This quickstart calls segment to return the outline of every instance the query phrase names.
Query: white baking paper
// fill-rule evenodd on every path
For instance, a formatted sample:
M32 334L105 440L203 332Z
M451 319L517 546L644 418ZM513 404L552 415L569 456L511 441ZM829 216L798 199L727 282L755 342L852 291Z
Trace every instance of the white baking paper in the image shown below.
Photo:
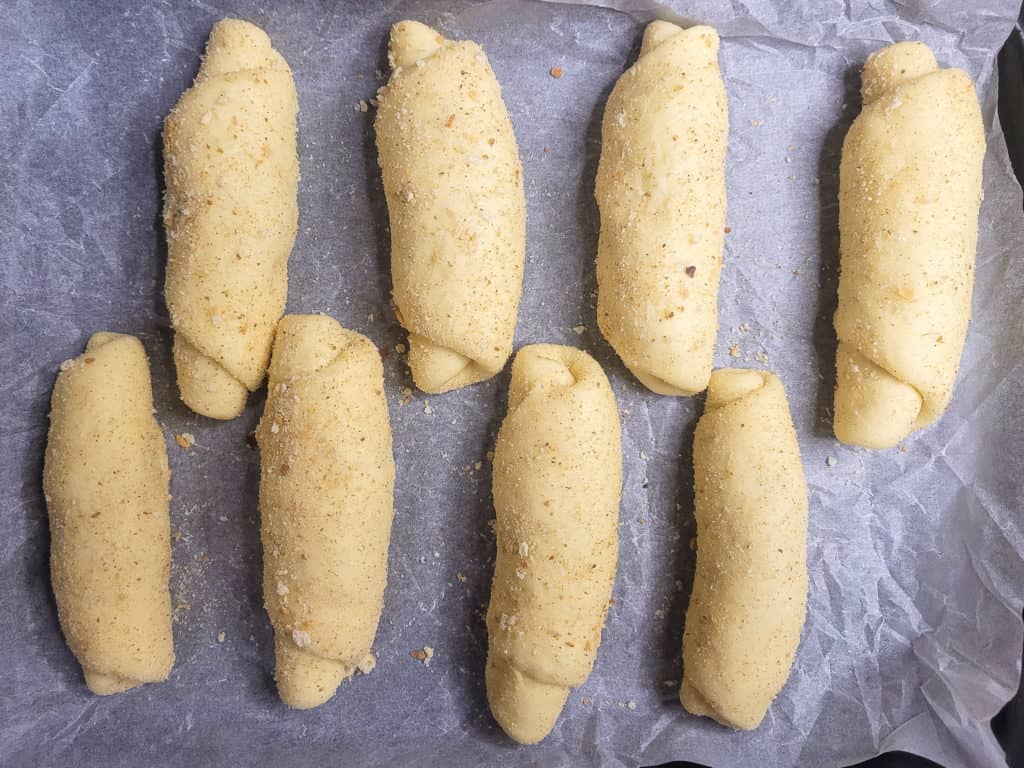
M654 7L637 0L614 8L508 0L489 2L59 2L8 3L0 13L0 680L0 764L14 766L552 766L640 766L681 759L721 766L824 766L849 764L886 750L910 750L953 768L1003 763L987 723L1017 686L1022 642L1024 467L1024 239L1021 192L1012 175L996 115L995 54L1017 19L1016 1L704 0ZM162 285L166 251L161 224L161 121L194 76L211 24L230 14L262 25L294 69L300 101L300 229L290 266L289 312L326 312L380 344L385 364L398 473L389 583L376 644L377 669L344 684L332 701L315 711L291 712L278 702L272 680L272 632L262 604L257 502L258 456L245 440L261 415L263 392L235 422L218 423L192 415L177 399ZM387 220L367 103L381 84L389 24L410 17L483 44L502 85L522 152L528 204L528 259L516 345L544 341L581 346L607 370L622 411L625 478L620 530L621 556L614 600L593 674L570 698L562 718L542 745L519 748L492 722L484 696L485 611L493 562L489 451L505 408L507 373L464 391L403 401L411 377L395 346L406 341L391 309ZM787 388L810 484L809 615L791 678L758 731L741 734L683 712L677 701L683 619L694 570L691 441L702 401L654 396L630 376L596 329L594 261L598 221L593 195L603 103L616 78L633 62L651 12L717 26L730 104L729 211L716 364L776 369ZM890 451L870 452L838 445L830 431L837 268L837 172L842 136L859 109L859 68L869 52L905 38L928 42L943 65L964 67L977 82L989 137L973 319L954 402L941 422ZM151 357L157 409L171 457L176 665L169 681L105 699L90 695L60 633L47 572L48 531L40 484L49 395L57 370L97 329L137 333ZM409 656L426 645L435 650L429 667ZM173 438L187 431L197 442L186 451Z

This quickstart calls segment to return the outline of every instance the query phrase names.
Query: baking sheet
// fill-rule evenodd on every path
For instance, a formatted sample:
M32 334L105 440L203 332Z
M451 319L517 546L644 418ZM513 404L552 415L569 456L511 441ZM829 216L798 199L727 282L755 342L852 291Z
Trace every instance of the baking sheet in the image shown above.
M652 396L629 375L596 329L594 265L598 219L593 194L603 103L616 78L634 60L651 6L638 0L604 8L517 0L378 3L216 2L119 4L45 1L9 5L0 18L0 431L0 763L7 765L353 765L649 765L680 758L716 765L838 765L897 748L919 753L952 768L1003 763L986 723L1017 687L1022 639L1024 423L1024 276L1021 192L1012 175L997 120L994 56L1018 16L1016 2L732 2L705 0L655 7L659 14L714 24L723 36L721 60L730 98L729 209L716 364L772 368L781 374L789 395L810 485L810 612L791 679L757 732L739 734L682 712L677 700L683 615L694 570L691 439L701 400ZM390 575L372 675L355 677L318 711L290 712L276 699L272 678L272 633L262 606L257 506L258 456L245 439L260 418L262 392L233 423L217 423L192 415L177 399L162 286L166 251L161 224L160 121L193 77L212 23L231 14L262 25L294 69L299 94L300 228L290 266L289 312L326 312L371 337L384 352L398 473ZM516 345L544 341L582 346L606 367L622 411L624 471L619 578L593 675L571 697L553 734L536 748L515 747L490 718L484 694L485 610L493 561L488 454L505 407L507 376L439 397L403 396L412 379L395 347L406 339L389 307L388 234L369 111L359 110L381 83L388 26L408 16L482 43L503 86L523 157L528 206L528 257ZM973 319L953 407L939 424L890 451L868 452L838 445L830 435L837 249L836 175L842 136L858 110L859 66L872 50L904 38L932 45L942 64L965 67L977 81L989 137ZM146 345L172 467L173 591L177 662L169 681L110 698L91 697L60 634L47 573L48 530L40 483L49 394L59 365L101 328L137 333ZM429 667L409 655L426 645L435 650ZM173 438L193 434L196 445L184 451Z

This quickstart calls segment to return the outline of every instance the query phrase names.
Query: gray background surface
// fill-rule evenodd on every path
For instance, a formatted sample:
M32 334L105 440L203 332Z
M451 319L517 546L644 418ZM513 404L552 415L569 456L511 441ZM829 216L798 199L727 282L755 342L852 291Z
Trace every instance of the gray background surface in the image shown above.
M1022 405L1024 331L1021 199L995 119L994 56L1018 14L1015 2L718 2L674 3L675 13L719 27L730 106L729 209L716 364L773 368L787 386L810 486L810 611L793 674L759 731L737 734L683 712L678 705L679 645L694 564L690 444L701 400L652 396L630 376L595 329L596 212L592 194L603 102L615 80L635 57L647 9L641 1L618 3L631 11L509 0L486 3L119 3L5 2L0 11L0 736L0 764L9 765L538 765L636 766L681 758L718 765L835 765L901 747L953 766L1001 763L986 722L1014 692L1019 674L1024 573ZM401 404L409 373L394 346L405 339L389 307L388 233L369 113L353 109L380 85L388 26L408 16L482 43L501 82L520 145L527 190L529 252L516 346L542 340L583 346L609 373L623 415L625 464L618 580L594 674L571 698L553 734L539 747L520 749L504 737L487 712L482 679L487 638L483 618L493 561L488 453L505 406L508 372L471 389ZM314 712L290 712L276 699L272 678L272 633L262 605L257 507L258 455L245 443L264 403L259 392L240 419L220 424L191 415L176 396L162 283L166 253L161 223L161 120L192 79L212 23L229 14L261 24L293 68L299 93L300 228L290 265L289 312L327 312L387 350L385 364L398 470L390 575L373 674L348 681L331 702ZM932 44L942 64L965 67L977 81L990 137L973 319L953 408L940 423L894 450L873 453L837 445L830 430L837 247L836 175L842 138L859 107L859 66L871 51L902 38ZM92 331L136 332L146 344L172 466L173 593L177 663L169 681L106 699L89 695L59 632L47 571L48 532L40 479L50 389L61 361L79 353ZM429 668L408 656L426 644L436 649ZM186 453L172 439L184 431L197 438Z

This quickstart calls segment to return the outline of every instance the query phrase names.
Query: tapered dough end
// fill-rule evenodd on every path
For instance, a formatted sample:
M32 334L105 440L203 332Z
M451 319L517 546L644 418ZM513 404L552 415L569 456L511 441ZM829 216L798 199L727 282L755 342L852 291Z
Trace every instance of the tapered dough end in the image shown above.
M430 394L439 394L476 383L492 377L501 369L490 370L478 362L449 348L435 344L426 338L417 334L410 334L408 360L414 382L419 389Z
M862 100L864 105L869 104L887 91L900 84L917 78L939 68L933 53L927 45L914 41L907 41L888 46L873 53L865 63L862 74Z
M342 681L353 674L354 670L352 666L334 660L321 657L299 648L287 639L283 640L275 638L275 679L280 697L287 706L294 709L310 709L322 705L333 697Z
M146 682L118 676L83 669L85 682L90 691L98 695L110 695L122 692L141 685Z
M182 401L193 411L206 417L223 420L235 419L244 410L249 391L244 384L234 377L215 361L205 355L180 334L175 334L173 352L179 390Z
M538 743L550 733L563 709L569 693L569 688L538 682L502 661L496 661L489 655L487 663L485 677L488 701L492 714L507 735L519 743L526 745Z
M392 67L408 67L414 65L416 61L425 59L445 44L445 38L432 28L419 22L408 20L403 20L393 25L390 32L389 41L389 62Z
M914 430L926 425L919 423L923 400L919 392L912 386L899 380L848 345L840 343L837 353L837 381L834 412L834 429L836 437L843 443L876 449L894 447Z
M688 680L684 679L680 691L680 702L684 709L693 715L710 717L725 726L740 730L755 730L760 724L767 710L762 711L759 716L752 714L748 717L727 717L718 712L712 704Z

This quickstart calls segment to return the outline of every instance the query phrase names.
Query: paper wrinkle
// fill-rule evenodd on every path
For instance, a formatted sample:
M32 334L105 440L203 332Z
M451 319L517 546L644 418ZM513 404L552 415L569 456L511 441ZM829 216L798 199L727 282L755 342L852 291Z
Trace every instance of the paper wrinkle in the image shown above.
M1012 0L928 4L825 2L799 9L782 0L651 2L399 1L373 7L347 0L331 7L239 0L175 7L99 4L73 19L57 0L17 6L1 23L8 46L0 106L0 333L2 423L0 577L8 587L0 593L0 690L0 757L2 764L67 763L85 753L109 766L191 766L233 756L254 765L314 766L340 759L351 765L640 766L682 759L714 765L849 765L887 749L913 751L951 768L1004 764L987 722L1017 686L1024 624L1024 444L1024 215L996 115L995 53L1017 20ZM263 25L294 71L299 94L300 223L290 270L289 312L327 312L382 348L398 475L388 584L373 673L348 680L326 706L304 714L286 711L273 690L273 633L263 607L257 508L258 454L245 443L261 415L264 393L254 394L241 418L219 425L191 414L178 402L162 288L164 264L160 138L162 119L194 78L211 25L229 14ZM489 715L484 692L485 624L494 550L488 453L507 406L507 370L488 382L443 396L402 395L413 384L396 344L409 344L390 307L387 221L369 113L355 109L383 84L388 26L403 18L421 19L448 36L481 42L502 85L522 155L528 207L527 267L515 346L550 341L586 348L607 371L622 415L624 465L618 578L593 674L571 697L551 736L533 749L512 746ZM730 104L729 201L716 365L772 368L783 378L799 437L810 499L808 620L789 681L757 732L735 733L679 707L680 645L693 570L692 434L703 400L652 396L629 374L596 329L594 264L598 223L593 193L604 101L616 79L635 59L644 23L655 16L716 26ZM967 68L979 88L989 141L972 323L952 408L938 423L891 451L872 452L836 444L828 420L834 349L837 173L842 136L859 111L859 68L869 53L895 40L917 37L932 46L941 64ZM169 682L102 699L89 695L59 632L48 576L48 533L40 482L50 392L60 362L79 353L92 331L139 333L151 359L155 401L172 463L173 594L177 663ZM408 655L427 644L436 650L429 668ZM196 436L187 452L173 441L183 431Z

